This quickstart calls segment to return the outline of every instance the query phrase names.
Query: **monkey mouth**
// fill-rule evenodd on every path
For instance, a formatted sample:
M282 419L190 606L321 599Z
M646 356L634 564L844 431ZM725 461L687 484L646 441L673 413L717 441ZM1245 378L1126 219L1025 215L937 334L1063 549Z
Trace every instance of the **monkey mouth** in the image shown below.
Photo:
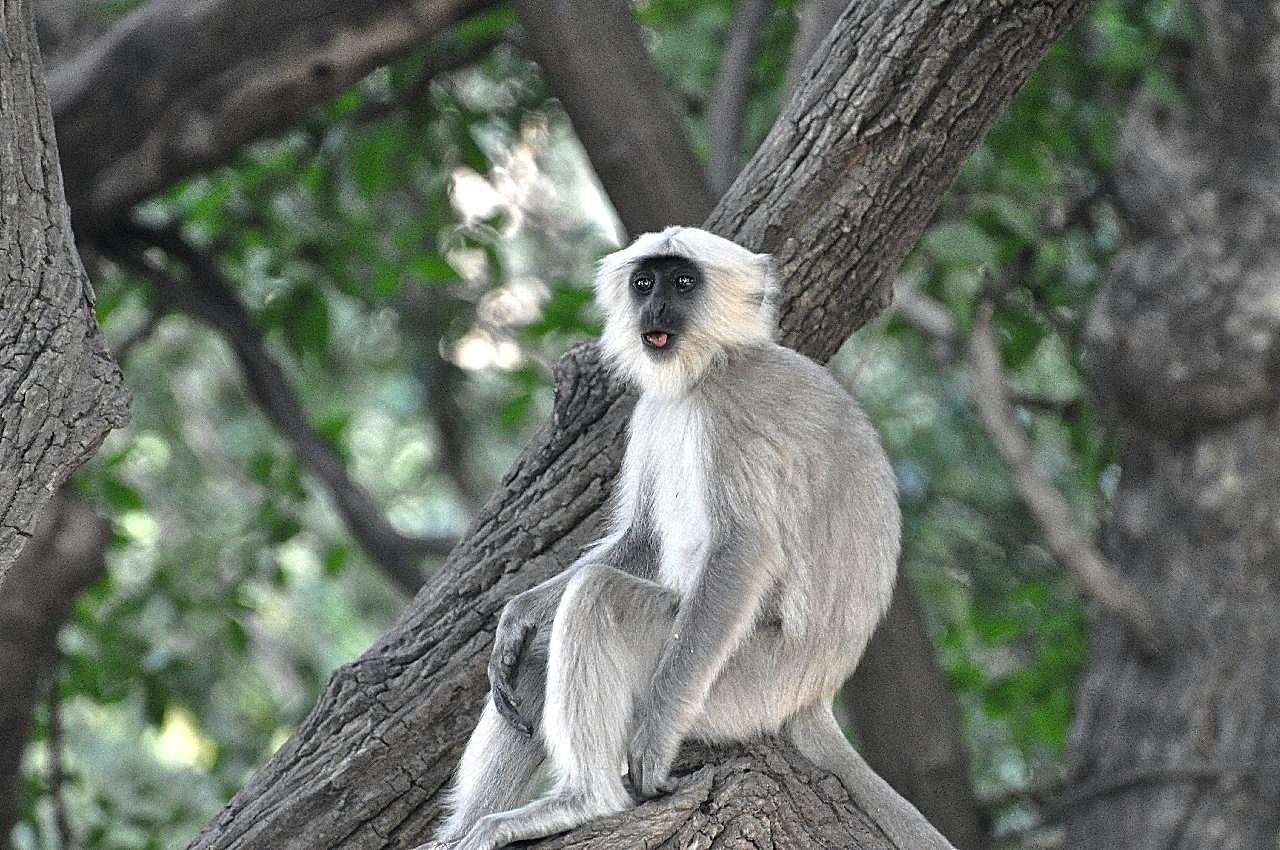
M661 331L651 331L642 334L642 339L645 345L654 349L664 349L668 347L672 336L670 333Z

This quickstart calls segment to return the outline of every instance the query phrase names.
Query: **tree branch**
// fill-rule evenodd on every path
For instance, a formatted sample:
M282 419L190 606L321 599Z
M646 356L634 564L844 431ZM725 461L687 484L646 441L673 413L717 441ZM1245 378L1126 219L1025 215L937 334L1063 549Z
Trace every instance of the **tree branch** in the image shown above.
M509 40L504 35L480 40L462 49L456 49L429 60L408 88L395 97L379 102L367 102L354 114L353 119L355 123L370 123L390 115L415 103L425 96L433 82L441 77L474 64L489 54L499 45Z
M973 328L966 338L960 334L947 308L911 287L903 286L897 292L898 311L925 336L940 362L950 362L962 352L969 371L972 403L984 428L1010 474L1020 498L1038 527L1051 554L1068 572L1078 589L1090 600L1120 616L1135 636L1152 654L1160 653L1165 637L1144 599L1128 581L1113 571L1085 533L1078 526L1065 499L1035 464L1033 447L1017 421L998 344L991 322L995 303L988 297L983 298L975 311Z
M110 430L128 422L129 395L94 316L94 295L75 248L66 207L53 126L29 6L11 0L0 5L0 26L4 46L0 53L0 225L0 395L0 590L34 523L57 488L97 448Z
M468 15L492 5L492 0L214 0L194 4L180 0L147 2L50 74L49 86L70 202L80 228L91 230L110 225L126 208L183 178L226 161L248 143L284 130L380 65L420 47L427 39Z
M625 230L633 235L675 224L694 225L704 220L715 200L631 11L626 0L596 0L586 3L515 0L514 6L533 53L549 85L560 100Z
M728 189L741 168L740 149L745 111L750 96L752 72L760 37L772 5L768 0L738 0L720 67L718 79L711 100L709 118L709 177L713 193L719 195Z
M269 351L263 338L213 258L205 256L175 231L131 225L120 230L121 241L101 243L104 253L150 283L161 299L215 329L229 345L238 362L250 396L296 452L301 463L325 488L353 537L393 583L407 593L415 593L425 579L417 564L422 557L445 557L456 541L444 536L416 536L403 533L390 524L367 492L352 479L336 453L309 424L300 399L283 369ZM157 247L186 268L186 274L171 274L142 255L146 247Z

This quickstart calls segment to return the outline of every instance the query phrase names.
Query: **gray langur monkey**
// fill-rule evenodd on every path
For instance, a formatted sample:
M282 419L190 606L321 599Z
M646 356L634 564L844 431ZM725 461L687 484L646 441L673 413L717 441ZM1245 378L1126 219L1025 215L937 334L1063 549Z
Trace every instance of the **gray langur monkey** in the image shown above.
M564 573L510 600L501 615L489 670L493 692L462 757L451 794L452 812L431 846L483 850L558 832L635 805L630 791L643 800L674 788L668 773L684 739L728 742L781 733L807 758L851 783L865 771L831 714L832 696L854 668L891 597L899 551L900 519L894 476L876 434L856 404L823 367L775 343L771 259L700 229L676 227L646 235L601 261L595 285L606 319L601 345L612 368L642 391L632 417L608 535L584 552ZM545 764L553 781L549 792L530 803Z

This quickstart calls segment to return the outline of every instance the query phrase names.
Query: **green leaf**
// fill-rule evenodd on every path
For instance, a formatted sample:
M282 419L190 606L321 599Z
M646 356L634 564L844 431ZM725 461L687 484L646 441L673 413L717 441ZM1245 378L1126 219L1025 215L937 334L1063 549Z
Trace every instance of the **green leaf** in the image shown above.
M459 275L444 255L436 253L413 256L409 263L409 269L416 277L426 282L434 284L441 283L452 283L460 280Z
M465 46L495 38L514 28L516 22L514 11L509 7L503 6L473 15L457 26L457 36L459 44Z
M528 420L533 407L533 394L528 391L520 391L508 399L499 410L498 421L500 427L508 431L513 431Z
M108 475L102 478L102 496L108 506L117 512L141 510L145 507L144 499L138 491L121 480L117 477Z
M961 267L995 266L999 252L999 244L976 225L967 221L941 223L929 229L922 240L923 247L935 261L944 266Z
M228 614L225 619L226 632L230 646L236 655L246 656L249 645L249 634L237 617Z
M328 548L323 557L321 565L323 575L329 578L334 578L340 575L348 564L353 553L351 547L346 545L336 545Z

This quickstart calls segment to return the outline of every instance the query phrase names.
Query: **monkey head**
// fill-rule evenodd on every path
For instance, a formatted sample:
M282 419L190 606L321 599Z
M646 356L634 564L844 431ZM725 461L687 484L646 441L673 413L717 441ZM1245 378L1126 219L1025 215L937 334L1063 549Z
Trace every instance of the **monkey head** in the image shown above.
M643 234L631 245L602 259L595 282L597 300L606 314L601 343L607 358L620 375L645 390L673 395L687 391L713 364L729 355L734 348L771 342L774 328L773 307L774 282L770 257L756 254L728 240L697 228L673 227L658 233Z

